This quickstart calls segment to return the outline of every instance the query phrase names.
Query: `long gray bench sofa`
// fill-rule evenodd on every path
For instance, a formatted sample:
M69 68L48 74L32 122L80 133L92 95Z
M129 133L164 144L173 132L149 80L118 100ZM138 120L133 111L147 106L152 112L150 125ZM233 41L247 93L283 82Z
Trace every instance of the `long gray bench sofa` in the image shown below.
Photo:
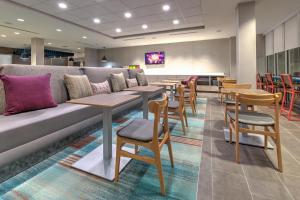
M38 75L51 73L51 84L52 94L58 105L58 107L33 111L7 116L3 116L4 108L3 103L5 99L3 87L1 82L0 89L0 167L32 153L72 134L80 129L84 129L98 123L102 120L101 110L90 106L70 104L65 102L68 101L68 93L64 83L64 74L77 75L86 74L91 82L99 83L109 79L110 74L123 72L124 76L133 78L137 72L125 69L113 68L104 68L88 67L82 68L58 66L39 66L17 65L2 65L4 68L2 72L7 75ZM141 98L113 110L113 115L137 105L141 103ZM126 91L123 91L119 94L126 94ZM152 94L153 97L161 93Z

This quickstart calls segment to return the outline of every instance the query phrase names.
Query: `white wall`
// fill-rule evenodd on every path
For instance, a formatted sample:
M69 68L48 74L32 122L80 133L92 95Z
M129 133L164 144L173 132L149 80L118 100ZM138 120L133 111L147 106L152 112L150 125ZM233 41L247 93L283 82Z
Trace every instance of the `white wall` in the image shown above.
M12 55L8 54L0 54L0 64L12 64Z
M98 58L102 58L104 54L106 55L109 60L114 62L116 66L124 66L132 64L138 64L145 70L146 74L173 75L185 75L211 73L224 73L229 75L231 63L231 55L230 38L226 39L222 39L190 42L167 44L143 46L119 48L102 50L99 50ZM144 54L153 51L164 51L166 56L165 65L145 65Z

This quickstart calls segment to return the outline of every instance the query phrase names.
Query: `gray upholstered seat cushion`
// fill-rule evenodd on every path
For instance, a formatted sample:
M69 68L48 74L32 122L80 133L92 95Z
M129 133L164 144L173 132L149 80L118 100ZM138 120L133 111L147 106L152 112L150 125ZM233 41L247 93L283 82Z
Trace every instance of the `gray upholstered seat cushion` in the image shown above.
M89 106L71 104L67 103L63 103L54 108L45 109L22 113L16 115L6 116L0 115L0 153L5 151L19 146L52 133L56 131L60 130L95 116L100 115L102 111L93 107Z
M153 135L154 121L143 119L135 119L137 120L133 120L131 123L117 131L117 135L127 138L141 141L146 142L151 141L153 137ZM158 131L160 137L162 135L163 129L162 125L160 125Z
M255 112L239 111L239 122L245 124L252 125L263 126L274 125L275 123L275 122L272 116L264 113ZM235 111L228 111L227 113L230 118L234 120L235 120Z
M168 103L168 107L171 108L175 109L179 107L179 102L177 101L169 101Z

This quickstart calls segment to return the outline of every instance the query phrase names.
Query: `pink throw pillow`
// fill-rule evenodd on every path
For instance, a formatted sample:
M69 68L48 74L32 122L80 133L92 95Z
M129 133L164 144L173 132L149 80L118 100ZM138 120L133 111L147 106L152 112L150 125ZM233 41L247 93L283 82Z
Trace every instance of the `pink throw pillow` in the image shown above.
M23 112L41 109L53 107L58 106L52 96L50 84L50 80L51 74L45 74L47 75L35 76L20 76L4 75L0 75L0 79L3 81L5 93L6 106L4 115L11 115Z
M106 79L106 81L99 83L90 83L92 88L93 92L94 95L99 94L110 94L111 92L110 86L108 81Z

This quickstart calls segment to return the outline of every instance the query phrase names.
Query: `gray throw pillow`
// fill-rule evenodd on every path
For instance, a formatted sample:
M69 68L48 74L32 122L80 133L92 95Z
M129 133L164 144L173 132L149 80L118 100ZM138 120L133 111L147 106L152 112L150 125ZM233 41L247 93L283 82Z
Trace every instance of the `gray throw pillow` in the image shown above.
M113 92L119 92L127 88L125 78L122 72L118 74L111 74L111 81Z
M88 77L85 75L64 75L64 80L69 93L70 99L76 99L85 97L93 95L92 87L91 86Z
M143 73L139 73L135 74L137 75L137 80L139 84L139 86L147 86L148 84L148 82L145 74Z

